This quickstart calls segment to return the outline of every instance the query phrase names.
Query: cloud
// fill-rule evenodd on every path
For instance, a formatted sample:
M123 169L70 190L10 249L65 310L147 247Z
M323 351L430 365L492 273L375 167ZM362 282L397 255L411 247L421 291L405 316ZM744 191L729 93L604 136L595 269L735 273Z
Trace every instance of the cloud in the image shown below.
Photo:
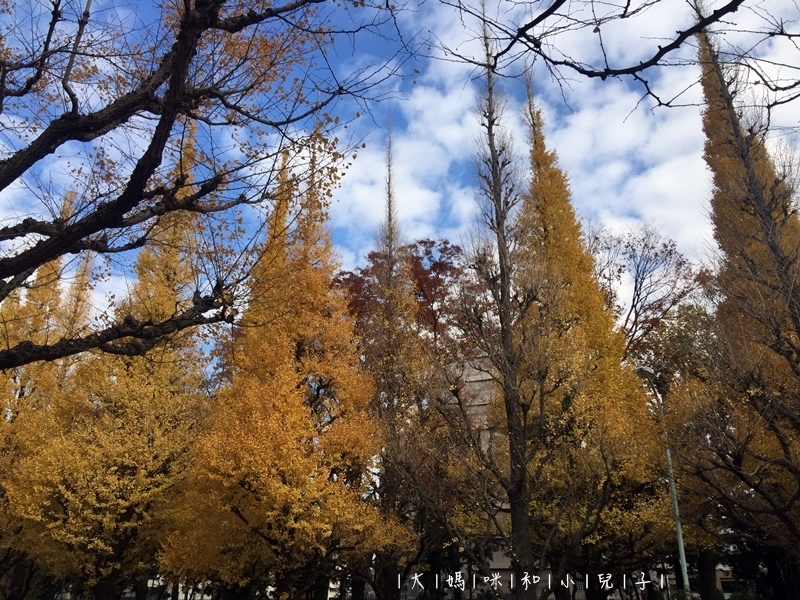
M472 175L472 149L478 128L474 113L474 91L463 64L432 62L403 92L402 97L377 104L372 121L364 119L353 125L363 133L367 147L361 151L343 180L331 210L331 223L340 254L346 267L351 257L360 262L373 245L376 230L385 215L386 183L386 142L388 127L391 121L393 143L393 184L397 216L406 241L430 237L454 237L471 217L471 190L466 182Z
M582 217L599 220L614 229L623 229L642 220L657 224L664 234L676 240L682 253L702 261L713 241L709 218L710 176L702 157L704 138L701 122L702 92L698 84L699 70L692 62L697 50L692 40L669 60L677 66L646 72L648 82L663 101L672 101L676 108L658 107L642 86L629 79L586 79L564 70L557 80L543 66L535 65L534 81L536 98L544 113L547 145L558 153L560 163L570 178L575 208ZM359 261L371 247L375 229L383 216L385 192L385 122L392 118L394 143L394 177L399 219L408 239L435 234L458 242L475 217L473 150L480 131L475 111L477 67L454 60L451 54L444 60L416 61L415 85L405 81L396 87L397 99L375 106L373 128L367 138L368 152L362 152L343 182L332 218L342 254ZM634 19L601 25L602 39L611 65L632 64L652 53L662 41L693 20L689 8L662 1ZM469 56L481 55L477 23L440 4L427 2L405 16L404 25L417 27L451 50ZM600 36L585 29L548 38L563 55L589 60L598 55ZM518 113L525 88L519 80L501 79L501 85L510 96L505 118L524 160L526 138ZM787 66L797 55L782 39L758 44L758 55L784 61L777 74L796 81L800 74ZM766 23L758 7L738 12L735 17L755 31ZM799 108L785 106L775 114L775 123L796 126L800 118ZM791 17L797 10L790 0L776 0L772 14ZM743 46L753 42L755 34L728 34L723 41ZM519 18L519 3L515 5L508 19ZM496 15L507 17L500 7Z

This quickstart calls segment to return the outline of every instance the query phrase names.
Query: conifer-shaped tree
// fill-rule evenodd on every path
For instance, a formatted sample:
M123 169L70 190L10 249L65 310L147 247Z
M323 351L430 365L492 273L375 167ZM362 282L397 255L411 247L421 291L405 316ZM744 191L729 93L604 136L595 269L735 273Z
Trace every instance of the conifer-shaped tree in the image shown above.
M80 359L66 358L51 362L26 365L5 371L3 381L4 399L3 418L0 422L0 495L2 560L0 566L2 593L9 598L23 598L28 593L46 593L40 585L47 585L47 568L27 546L37 534L37 526L16 516L9 504L7 492L8 486L18 469L18 462L24 455L24 435L31 417L51 406L52 398L64 393L71 373ZM26 340L33 344L44 344L79 333L89 320L88 301L90 286L91 259L87 254L78 263L77 268L63 258L40 266L23 297L17 290L0 305L0 322L5 348ZM65 196L62 214L68 213L74 201L74 192ZM67 270L72 272L70 282L65 284Z
M78 333L88 322L87 298L89 290L89 272L91 268L91 257L85 256L76 264L70 264L63 257L43 265L36 270L33 280L23 296L18 290L0 305L0 326L2 330L2 345L7 348L26 340L35 345L46 345ZM9 378L4 382L8 384L5 409L9 420L13 420L15 413L29 405L27 398L37 387L51 389L63 378L70 365L75 363L75 359L57 361L52 364L26 366L8 370ZM65 197L61 211L63 215L69 214L75 201L75 192L69 192ZM61 285L66 279L66 271L72 271L72 281L66 285Z
M713 177L712 220L721 258L716 282L720 300L716 310L716 326L708 363L711 378L686 382L680 393L696 410L695 442L685 447L695 474L712 490L726 519L742 535L800 557L800 469L800 442L800 407L798 358L800 354L800 223L796 211L797 194L789 171L779 165L767 148L767 130L736 104L736 78L725 72L707 34L699 37L706 108L702 119L706 135L705 158Z
M364 498L370 470L381 443L368 413L373 389L369 377L361 370L358 348L344 296L331 285L335 269L325 225L325 199L313 175L302 188L286 164L269 227L269 234L254 274L248 311L243 315L227 353L231 378L230 388L222 391L208 428L193 454L194 465L176 533L170 538L163 554L165 567L187 579L219 581L227 594L265 593L268 586L276 586L278 595L294 597L316 588L327 595L327 580L364 554L392 541L395 530Z
M436 391L430 355L426 351L420 320L410 247L403 243L396 212L396 200L393 182L393 142L390 130L387 142L385 217L378 230L375 249L367 255L367 265L356 272L341 275L340 279L348 289L360 339L364 367L375 382L375 391L370 404L370 411L381 431L383 443L380 452L380 470L373 487L373 497L383 514L399 520L418 533L415 547L396 546L389 551L377 552L374 559L366 561L354 578L368 580L380 600L399 599L402 590L397 585L398 578L406 582L411 571L428 553L436 542L428 529L420 503L419 479L425 468L419 468L431 412L431 401Z
M621 364L624 343L593 274L593 261L582 244L581 230L571 204L567 179L543 141L541 116L530 99L528 105L530 176L526 188L519 181L511 146L502 129L499 93L493 73L487 68L486 86L480 110L483 138L479 160L480 198L485 235L473 251L473 276L482 294L465 298L465 339L478 350L472 368L485 373L494 383L489 389L479 390L467 383L453 387L450 402L460 408L462 430L469 435L481 478L487 516L510 555L516 581L550 567L556 580L578 570L582 544L609 523L602 518L611 501L611 490L625 477L639 478L648 453L631 441L627 427L638 420L638 427L647 427L646 398L631 369ZM533 587L516 586L519 598L533 598ZM555 588L557 596L570 593L564 588ZM484 402L483 415L475 405Z
M518 326L523 341L519 343L521 359L520 385L526 398L534 399L527 415L529 469L536 473L530 514L535 528L534 539L554 573L599 571L612 568L629 570L642 566L641 550L665 532L665 525L671 525L665 486L642 497L636 495L658 481L662 455L659 438L647 412L645 396L629 365L623 364L624 344L623 333L615 328L614 315L606 304L572 204L567 176L558 165L555 153L546 147L541 113L529 95L525 117L529 127L530 181L517 219L516 286L524 292L525 309ZM599 581L592 581L588 593L597 591ZM634 428L641 434L630 439Z

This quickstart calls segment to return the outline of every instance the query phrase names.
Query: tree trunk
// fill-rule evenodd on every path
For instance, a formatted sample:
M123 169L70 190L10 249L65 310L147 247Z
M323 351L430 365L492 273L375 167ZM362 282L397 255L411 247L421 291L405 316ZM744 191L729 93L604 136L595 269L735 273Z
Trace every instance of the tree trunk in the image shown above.
M350 600L364 600L365 594L366 583L363 579L357 578L359 579L353 578L351 581L351 595Z
M313 595L313 600L327 600L329 592L330 584L329 578L325 577L320 577L316 579L314 584Z
M660 596L659 597L657 587L660 584L657 572L654 578L651 574L652 572L649 567L645 565L642 569L646 575L645 579L650 581L645 586L645 592L646 590L645 598L648 600L659 600Z
M532 578L536 573L533 557L532 536L529 518L529 495L523 494L509 494L509 499L511 519L512 565L514 569L515 582L522 582L525 577ZM534 587L517 585L516 596L515 600L535 600L535 592Z
M709 549L704 549L700 551L698 563L699 584L700 600L714 600L716 595L717 585L716 577L717 561L716 553Z
M397 583L399 572L396 560L392 557L384 555L379 558L383 564L379 569L376 575L376 581L375 592L378 600L400 600L401 592Z
M27 595L30 589L32 579L35 568L35 564L33 560L22 558L12 568L10 578L10 587L8 595L5 597L9 600L23 600Z
M567 600L571 598L572 592L575 588L575 582L573 578L569 573L570 565L566 552L555 552L548 555L548 562L550 565L552 576L552 590L556 600Z
M113 572L112 574L99 580L91 589L91 595L94 600L115 600L119 595L117 591L118 578Z
M800 600L800 593L796 584L798 573L798 569L795 561L783 551L775 549L770 549L766 555L766 562L769 582L772 586L774 597L789 600Z
M149 579L147 576L143 576L136 581L134 586L135 596L135 600L147 600L148 588L148 583Z

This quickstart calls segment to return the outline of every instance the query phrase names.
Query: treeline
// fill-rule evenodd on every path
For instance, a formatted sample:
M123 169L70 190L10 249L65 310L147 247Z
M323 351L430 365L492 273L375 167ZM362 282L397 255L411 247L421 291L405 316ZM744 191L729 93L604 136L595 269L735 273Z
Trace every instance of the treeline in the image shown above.
M184 329L136 351L135 342L6 369L0 489L0 594L4 599L52 598L66 591L92 599L117 598L126 588L145 599L149 580L160 577L165 598L191 586L220 598L326 598L331 580L357 600L370 590L381 600L399 600L398 582L416 573L445 576L466 567L489 576L492 556L508 555L517 583L547 568L556 580L589 577L588 599L609 596L597 574L680 572L665 450L670 448L690 562L703 600L715 598L714 570L721 561L755 582L762 597L797 598L793 579L800 575L800 294L800 227L792 176L766 149L765 130L743 120L728 79L706 38L700 38L707 163L715 178L711 209L719 263L699 270L649 227L623 237L583 230L572 206L568 180L543 137L541 115L529 94L524 116L528 127L528 161L518 165L503 126L501 90L488 70L479 111L483 136L476 159L481 224L464 250L446 241L404 242L394 213L391 143L387 163L386 218L364 268L338 273L325 225L330 182L314 171L298 175L284 162L240 313L230 315L228 329ZM192 306L200 268L198 215L176 212L158 221L135 260L135 282L108 315L109 322L162 323ZM92 321L93 274L103 267L84 254L77 268L57 259L39 268L27 289L14 291L0 306L5 348L79 338ZM174 175L191 194L191 177L178 161ZM631 282L631 298L617 297L620 279ZM536 592L517 586L516 598L532 600ZM552 590L560 600L572 592L559 586ZM638 592L657 598L654 585Z

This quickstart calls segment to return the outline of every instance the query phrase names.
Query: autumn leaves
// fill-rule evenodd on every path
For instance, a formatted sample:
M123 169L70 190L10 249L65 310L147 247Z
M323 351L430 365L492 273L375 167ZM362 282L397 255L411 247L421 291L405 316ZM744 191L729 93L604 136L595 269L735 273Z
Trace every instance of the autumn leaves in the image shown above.
M774 552L796 553L797 403L797 224L788 183L772 164L761 139L741 129L711 53L704 49L708 162L715 175L714 219L724 263L716 282L719 302L673 304L631 332L619 326L573 208L566 175L544 141L542 115L528 100L528 178L519 182L503 130L498 87L489 71L480 110L483 130L477 162L482 223L472 246L463 251L446 242L404 243L397 226L390 176L387 182L387 216L366 266L354 273L337 273L324 213L336 172L317 168L317 153L331 150L317 139L301 173L284 154L269 200L265 239L254 254L245 301L229 329L179 331L160 339L143 357L88 352L51 362L31 362L7 372L0 452L2 592L6 598L46 597L63 588L95 598L110 598L127 588L146 589L151 578L211 592L220 598L325 596L332 580L358 597L368 584L381 600L396 599L411 569L455 572L465 565L486 573L493 556L508 555L516 580L546 568L558 579L577 573L647 571L673 552L671 515L662 462L664 441L678 443L682 497L694 552L720 548L715 542L742 531ZM155 222L135 260L135 281L108 319L165 322L193 301L201 240L194 215L176 211ZM6 347L75 337L89 321L90 263L67 269L59 259L41 265L26 292L14 291L0 307ZM669 393L668 415L648 409L652 399L633 372L643 359L659 370ZM519 598L532 598L535 591L519 589Z

